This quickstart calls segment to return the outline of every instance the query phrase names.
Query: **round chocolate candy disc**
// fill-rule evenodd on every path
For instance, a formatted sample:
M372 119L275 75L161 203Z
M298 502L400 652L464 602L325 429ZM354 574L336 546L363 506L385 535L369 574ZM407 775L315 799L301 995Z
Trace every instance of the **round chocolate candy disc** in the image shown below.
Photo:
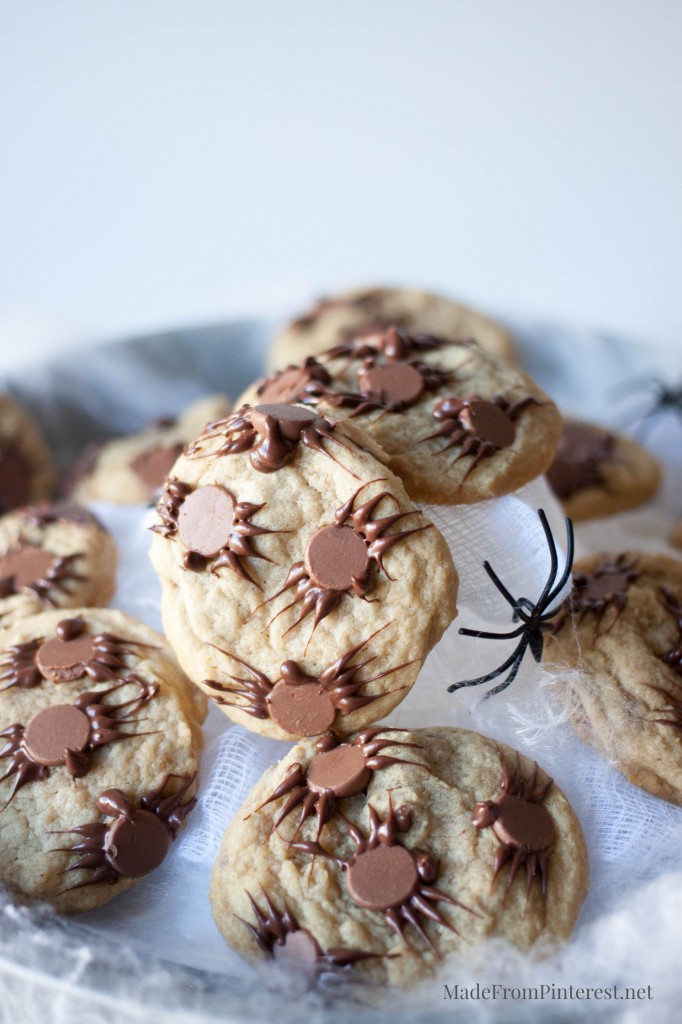
M259 397L264 405L268 405L286 403L292 400L300 388L305 386L311 379L309 372L304 367L289 367L281 373L273 380L265 384Z
M0 579L12 578L16 589L26 587L40 580L45 579L56 560L53 554L39 547L24 547L9 552L0 559Z
M234 524L235 503L231 495L223 487L216 485L200 486L188 496L181 506L178 516L178 530L183 543L191 550L205 557L215 556L228 541Z
M342 591L351 588L354 578L361 578L367 571L369 564L369 557L366 542L349 527L330 526L319 529L308 542L304 558L306 570L314 583L329 590Z
M283 436L295 442L300 436L303 428L317 418L317 413L299 406L280 403L265 403L254 407L250 413L250 419L254 428L261 436L265 437L267 432L266 423L266 416L276 421Z
M119 816L108 829L105 852L107 858L114 868L124 877L135 878L146 875L160 865L166 856L171 843L170 833L161 820L151 812L143 810L136 810L131 819Z
M530 850L545 850L552 844L555 834L554 823L549 813L542 804L535 804L511 795L504 795L497 802L499 815L493 825L493 830L502 843L518 848Z
M590 600L599 601L603 599L608 600L620 593L626 592L630 584L627 573L612 573L594 574L589 577L586 585L577 589L576 594L582 600Z
M359 855L355 861L347 870L347 887L352 899L359 905L371 910L384 910L404 904L412 895L418 882L418 873L412 856L405 847L380 845L373 849Z
M312 935L305 928L286 933L284 944L276 943L273 947L273 954L275 959L280 965L306 969L312 968L318 960L321 952L318 944Z
M38 650L36 657L36 663L43 676L55 682L63 682L75 680L84 674L84 666L93 659L95 652L94 638L88 634L81 634L70 639L63 639L59 636L46 641Z
M363 395L376 394L384 396L385 400L391 403L400 403L408 405L416 401L423 391L424 383L421 374L410 364L397 362L373 367L367 370L360 370L358 376L360 389Z
M66 750L80 753L85 749L90 738L90 723L88 717L80 710L72 705L58 704L43 709L32 716L25 729L23 743L32 760L39 765L54 766L66 764Z
M328 692L316 681L294 685L287 684L284 680L280 680L274 687L268 697L268 704L271 719L292 735L301 736L311 736L318 735L328 730L334 722L336 712Z
M349 744L343 744L331 750L317 754L310 763L307 770L308 788L317 793L330 792L339 798L355 795L363 790L371 778L371 770L367 767L365 757L360 747Z
M460 420L466 427L483 440L492 444L499 448L503 448L513 444L515 437L515 429L514 425L505 412L493 403L482 400L469 401L460 414Z
M182 445L177 444L170 446L156 448L138 455L131 463L131 467L141 481L152 492L161 488L166 478L182 451Z

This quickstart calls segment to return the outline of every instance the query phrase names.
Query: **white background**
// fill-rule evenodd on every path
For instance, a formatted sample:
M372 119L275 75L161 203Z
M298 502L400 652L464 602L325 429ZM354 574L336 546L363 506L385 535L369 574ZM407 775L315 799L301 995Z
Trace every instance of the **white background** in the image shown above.
M670 340L681 339L682 137L680 130L682 5L674 0L285 0L2 0L0 31L0 351L0 366L20 362L62 345L236 314L288 311L315 294L356 282L414 283L447 292L488 309Z

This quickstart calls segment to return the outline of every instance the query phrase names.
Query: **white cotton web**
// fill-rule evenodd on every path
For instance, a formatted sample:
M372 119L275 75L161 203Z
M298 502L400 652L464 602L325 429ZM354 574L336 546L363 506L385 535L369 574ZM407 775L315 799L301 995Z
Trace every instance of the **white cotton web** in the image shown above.
M207 747L202 758L201 773L204 780L191 820L192 826L178 842L178 855L186 860L196 862L212 862L215 858L225 830L255 784L270 765L284 756L291 745L258 736L238 726L233 726L219 734ZM212 707L211 713L220 716L227 725L223 715Z

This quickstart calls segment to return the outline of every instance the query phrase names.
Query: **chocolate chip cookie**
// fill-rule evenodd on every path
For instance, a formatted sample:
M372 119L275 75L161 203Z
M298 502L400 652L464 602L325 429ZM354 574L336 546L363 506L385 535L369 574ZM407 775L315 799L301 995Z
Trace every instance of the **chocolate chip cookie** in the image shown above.
M113 594L116 584L117 550L113 539L101 522L88 509L62 502L25 507L0 518L0 627L6 627L18 620L51 608L107 605Z
M338 343L345 342L362 334L375 333L389 326L396 326L408 332L426 332L445 337L475 339L482 348L506 360L514 359L514 346L507 329L480 313L444 297L409 289L374 288L355 289L321 300L283 329L275 339L268 357L268 366L272 371L303 360L310 355L315 356Z
M612 514L639 506L647 500L657 491L661 476L660 464L646 449L630 438L598 426L574 419L564 419L564 426L554 461L547 472L547 479L552 489L562 503L566 513L575 521Z
M191 405L178 418L158 421L139 433L88 447L70 476L67 487L71 500L82 502L101 500L124 504L149 502L157 496L167 475L187 442L194 438L208 422L219 419L229 411L230 401L223 395L210 395Z
M353 421L340 422L303 406L266 404L242 409L203 432L178 461L159 501L151 556L162 582L162 610L165 631L185 671L232 719L260 733L286 739L322 733L332 727L347 734L384 716L408 693L427 654L456 614L457 577L445 539L410 502L400 480L380 461L380 450Z
M226 832L212 875L211 901L216 924L231 947L266 972L280 965L313 979L322 973L348 971L367 979L407 987L438 970L448 954L469 957L477 944L495 935L525 950L546 951L569 936L588 887L587 850L579 823L560 788L535 764L508 747L471 731L447 728L383 731L379 727L344 741L330 735L300 743L256 785Z
M471 503L512 492L544 472L552 461L561 430L561 418L554 404L529 377L469 341L406 331L393 327L378 332L356 336L250 387L237 403L295 402L358 422L386 452L389 466L402 479L412 500L443 504Z
M547 642L545 660L557 673L557 691L566 705L577 734L608 756L631 782L669 801L682 804L682 761L680 757L680 732L682 728L682 562L666 555L627 553L593 555L575 564L573 589L554 624L554 637ZM570 670L564 679L561 673L566 668Z
M21 621L2 634L0 656L0 879L21 898L47 898L59 911L72 912L102 905L160 864L193 805L205 700L185 679L161 636L120 611L81 609L64 618L62 611L50 611Z
M35 423L19 403L7 394L0 394L0 516L13 509L51 496L54 483L54 471L50 455Z

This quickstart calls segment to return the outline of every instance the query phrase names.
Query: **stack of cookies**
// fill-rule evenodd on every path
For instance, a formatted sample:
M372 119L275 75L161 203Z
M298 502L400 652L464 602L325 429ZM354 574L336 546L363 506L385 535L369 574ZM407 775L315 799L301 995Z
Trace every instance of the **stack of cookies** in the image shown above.
M563 420L551 399L520 369L510 337L501 326L447 299L412 291L361 289L324 300L285 329L272 345L270 376L256 381L231 406L223 396L210 396L173 420L89 450L67 482L68 500L50 502L54 475L44 446L17 406L1 407L4 518L0 522L0 775L2 878L20 897L42 897L65 912L95 908L160 865L197 800L201 728L208 704L254 733L296 745L259 780L227 829L213 871L210 897L216 923L229 945L256 966L293 968L309 984L330 972L404 987L435 972L446 955L468 956L476 945L495 935L524 951L544 952L570 936L588 887L587 851L580 824L560 788L537 763L506 745L462 728L391 728L381 723L417 684L424 660L457 616L458 575L451 548L415 502L438 506L456 520L459 508L515 492L544 473L571 518L590 518L633 507L655 493L660 474L656 461L636 443L594 425ZM621 767L631 781L666 799L681 802L676 753L682 703L679 692L682 570L672 557L599 555L576 565L573 591L548 629L551 664L581 668L565 697L575 729ZM117 548L88 503L156 504L150 557L160 579L164 637L107 605L114 590Z

